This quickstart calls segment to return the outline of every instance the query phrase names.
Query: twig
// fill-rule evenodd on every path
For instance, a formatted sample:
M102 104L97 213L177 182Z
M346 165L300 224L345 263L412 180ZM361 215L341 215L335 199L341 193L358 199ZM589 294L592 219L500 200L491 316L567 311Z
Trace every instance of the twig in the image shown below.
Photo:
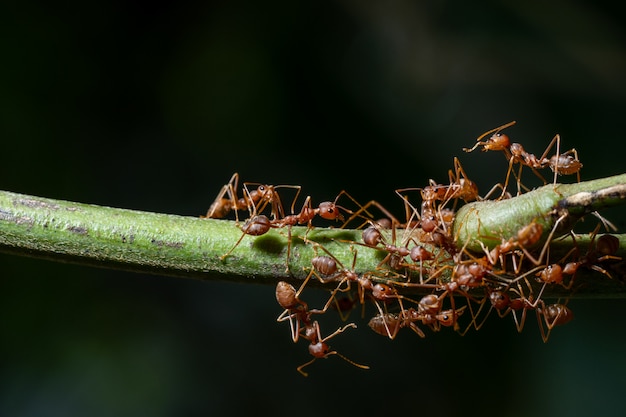
M358 254L355 269L358 273L374 271L386 253L382 251L348 243L361 241L361 231L327 228L316 228L307 232L306 227L294 227L289 272L285 271L287 237L283 230L273 230L259 237L245 236L242 242L230 256L220 259L242 235L235 222L128 210L50 199L0 191L0 252L92 266L179 277L274 284L280 280L301 280L306 276L315 252L314 246L305 244L303 238L321 243L346 266L351 266L355 249ZM455 230L459 247L487 236L486 243L512 235L526 222L537 220L544 222L545 231L549 231L557 214L566 212L574 219L601 208L625 203L624 194L625 175L571 185L547 186L512 199L499 202L484 201L466 205L459 210ZM578 296L626 297L626 268L623 262L615 262L609 266L612 280L596 272L581 270L576 279L582 284L577 291ZM572 247L571 240L555 242L554 253L565 253ZM617 256L626 257L626 235L618 235L621 243ZM582 248L588 244L589 237L580 237L576 243Z

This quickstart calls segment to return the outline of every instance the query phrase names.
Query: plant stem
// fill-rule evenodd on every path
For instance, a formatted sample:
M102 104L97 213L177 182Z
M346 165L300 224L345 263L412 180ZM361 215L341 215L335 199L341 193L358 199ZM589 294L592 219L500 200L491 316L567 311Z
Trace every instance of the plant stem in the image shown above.
M556 227L553 237L559 237L569 232L577 221L587 214L606 208L626 203L626 174L611 177L573 184L550 184L514 198L497 201L481 201L467 204L460 208L456 215L453 232L456 241L462 242L466 249L476 252L482 252L482 245L490 249L504 241L515 236L519 230L534 221L543 227L543 236L539 243L544 242Z
M274 284L280 280L296 281L306 278L316 251L316 244L306 244L304 239L321 244L340 261L344 268L354 268L357 273L376 271L386 252L353 243L361 241L361 231L331 228L292 227L288 271L286 263L289 241L286 230L274 229L259 237L244 236L235 222L128 210L50 199L0 191L0 252L92 266L179 277ZM459 210L455 230L459 247L491 234L489 240L506 238L507 234L512 235L526 222L542 219L548 231L556 210L566 210L574 217L608 206L626 203L622 187L626 182L626 175L604 179L571 185L550 185L515 198L498 202L484 201L465 205ZM626 297L626 268L621 261L610 264L611 280L600 273L581 270L575 279L582 284L577 296ZM572 246L571 239L554 243L554 256L569 251ZM617 255L626 259L626 235L618 235L621 245ZM589 236L583 236L576 239L578 247L585 248L589 243ZM545 290L544 296L560 295L559 288ZM228 257L222 258L241 237L241 242ZM380 280L389 280L381 274Z
M239 246L225 259L220 259L243 235L234 221L205 219L114 208L50 199L0 191L0 251L10 253L78 264L181 277L204 279L221 279L234 281L275 283L279 279L303 279L306 275L304 268L311 265L311 258L315 255L310 245L303 244L304 227L294 227L290 260L290 271L286 273L286 233L280 230L270 230L267 234L258 237L244 236ZM342 244L334 240L358 240L358 231L335 229L314 229L307 234L309 239L321 242L347 266L351 265L353 256L348 245ZM380 258L379 252L365 247L358 247L357 269L374 270Z

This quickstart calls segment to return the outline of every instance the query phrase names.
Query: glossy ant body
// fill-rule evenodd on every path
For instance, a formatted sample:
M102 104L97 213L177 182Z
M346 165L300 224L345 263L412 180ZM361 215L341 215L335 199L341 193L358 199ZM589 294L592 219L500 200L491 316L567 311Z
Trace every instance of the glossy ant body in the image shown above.
M335 220L339 221L343 220L343 216L339 210L341 207L336 204L336 200L333 202L328 201L320 203L316 208L311 207L311 197L307 197L300 212L296 214L284 215L284 210L277 193L276 196L272 201L273 209L272 208L273 218L271 219L262 214L258 214L255 205L251 209L253 214L241 228L243 233L229 251L220 257L222 260L229 256L240 243L246 235L255 236L263 235L273 228L288 228L286 267L286 271L289 272L289 261L291 253L291 245L292 241L291 230L292 226L305 224L311 229L311 222L317 215L328 220ZM299 187L292 205L292 211L299 192Z
M477 140L472 148L464 148L464 152L471 152L482 145L482 151L503 151L506 157L509 162L509 166L504 184L502 188L503 192L500 198L504 197L512 170L515 163L520 165L518 173L513 175L517 178L518 196L523 188L528 191L528 189L521 184L521 171L523 166L528 166L545 185L547 182L537 170L548 167L554 172L554 179L553 183L556 185L558 176L576 174L578 182L580 182L580 171L583 166L579 159L576 149L572 149L560 154L560 134L555 135L552 140L543 153L539 158L525 150L521 144L511 142L509 136L500 131L517 123L513 121L484 133ZM548 154L556 143L556 154L547 159ZM485 141L481 140L489 134L493 134Z
M309 376L303 369L317 360L321 358L326 358L335 354L347 362L361 369L370 369L368 366L356 363L334 350L331 350L329 346L326 342L330 339L350 328L356 328L356 324L352 323L339 328L334 332L322 338L319 323L314 321L306 327L303 337L309 341L308 351L313 357L313 359L299 366L296 370L304 376Z
M424 333L417 325L416 322L420 322L425 325L429 326L433 331L439 331L442 326L448 327L456 325L458 318L463 312L466 306L459 309L442 309L441 297L431 294L425 296L419 301L417 309L412 307L407 309L402 309L400 313L396 314L390 313L380 313L372 318L368 324L371 329L377 333L383 335L388 335L392 340L396 337L400 328L408 327L422 338L426 337ZM393 329L391 335L388 334L388 329Z
M276 190L280 188L290 188L297 189L299 194L300 186L282 185L277 186L254 183L243 183L242 197L238 197L238 187L239 177L238 173L234 173L229 182L224 185L207 211L207 215L199 217L206 218L221 219L226 217L230 212L234 212L236 221L239 222L238 211L247 210L251 215L260 213L269 205L271 208L271 215L275 218L279 218L284 216L284 212L280 198Z

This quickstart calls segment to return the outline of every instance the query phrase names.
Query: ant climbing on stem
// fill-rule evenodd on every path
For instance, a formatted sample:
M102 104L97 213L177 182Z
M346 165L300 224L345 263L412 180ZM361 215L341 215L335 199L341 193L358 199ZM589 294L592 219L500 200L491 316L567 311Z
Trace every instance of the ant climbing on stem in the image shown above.
M580 171L583 166L578 157L577 151L573 148L563 153L560 153L560 135L556 134L543 153L539 158L525 150L521 144L511 142L509 136L500 131L515 124L517 122L513 121L484 133L477 140L472 148L464 148L464 152L471 152L482 145L482 151L503 151L506 157L509 162L509 166L503 187L503 192L500 199L504 198L514 163L519 163L519 168L518 172L513 174L517 181L518 195L522 194L522 189L529 192L529 189L521 184L521 173L523 166L529 167L538 178L545 184L548 183L537 170L548 167L553 171L554 175L553 183L556 187L558 175L577 175L577 181L580 182ZM556 154L547 159L547 156L556 143ZM491 137L487 141L482 141L482 139L493 132Z
M274 186L272 185L253 183L243 183L242 197L238 197L238 189L239 177L238 173L234 173L228 183L224 185L207 211L206 216L199 216L202 218L208 218L221 219L226 217L231 211L234 212L237 224L239 220L238 212L245 210L252 214L260 213L269 205L271 208L271 215L275 218L279 218L284 216L284 211L277 190L281 188L290 188L300 190L301 186L283 185Z
M271 219L262 214L257 214L257 207L253 205L251 208L252 215L241 228L243 233L229 251L220 257L222 260L229 256L242 241L246 235L255 236L263 235L273 228L282 228L287 227L288 231L287 242L286 273L289 271L289 261L291 253L291 245L292 241L291 228L295 225L307 225L307 233L312 227L311 223L314 218L318 216L328 220L334 220L339 221L343 220L343 216L340 211L340 209L350 213L350 211L336 204L337 199L344 193L342 191L333 202L327 201L320 203L317 208L312 208L310 195L307 197L299 213L295 214L285 215L283 208L277 193L271 201L273 206L272 210L273 218ZM298 189L291 205L292 214L295 203L300 191L299 186L293 186Z

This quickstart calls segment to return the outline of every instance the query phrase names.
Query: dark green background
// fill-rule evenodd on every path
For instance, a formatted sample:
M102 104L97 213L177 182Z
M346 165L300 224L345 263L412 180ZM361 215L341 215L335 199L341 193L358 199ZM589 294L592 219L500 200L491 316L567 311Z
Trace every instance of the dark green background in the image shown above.
M55 4L25 2L0 8L0 189L111 206L196 216L204 213L221 186L237 171L245 181L298 185L316 201L331 199L343 188L363 202L376 198L397 213L402 207L392 190L426 185L430 177L443 183L456 155L483 192L504 179L507 163L500 154L462 153L483 132L514 119L519 124L507 132L538 156L556 133L562 135L564 148L578 148L585 180L624 172L623 115L626 108L626 35L621 13L607 2L558 1L533 5L516 2L382 2L340 1L161 3L143 2L83 2ZM280 312L271 287L180 280L93 269L2 255L0 259L0 415L17 416L351 415L456 415L469 412L504 415L625 415L626 343L622 301L574 300L575 322L556 330L544 346L532 315L523 333L518 335L510 318L490 321L480 332L461 337L449 331L422 339L407 331L393 343L375 334L354 314L359 327L337 338L331 345L355 361L371 365L372 371L357 370L336 357L316 362L305 380L294 369L309 359L305 344L292 345L286 325L273 322ZM623 211L606 214L624 231ZM338 323L325 326L329 333Z

